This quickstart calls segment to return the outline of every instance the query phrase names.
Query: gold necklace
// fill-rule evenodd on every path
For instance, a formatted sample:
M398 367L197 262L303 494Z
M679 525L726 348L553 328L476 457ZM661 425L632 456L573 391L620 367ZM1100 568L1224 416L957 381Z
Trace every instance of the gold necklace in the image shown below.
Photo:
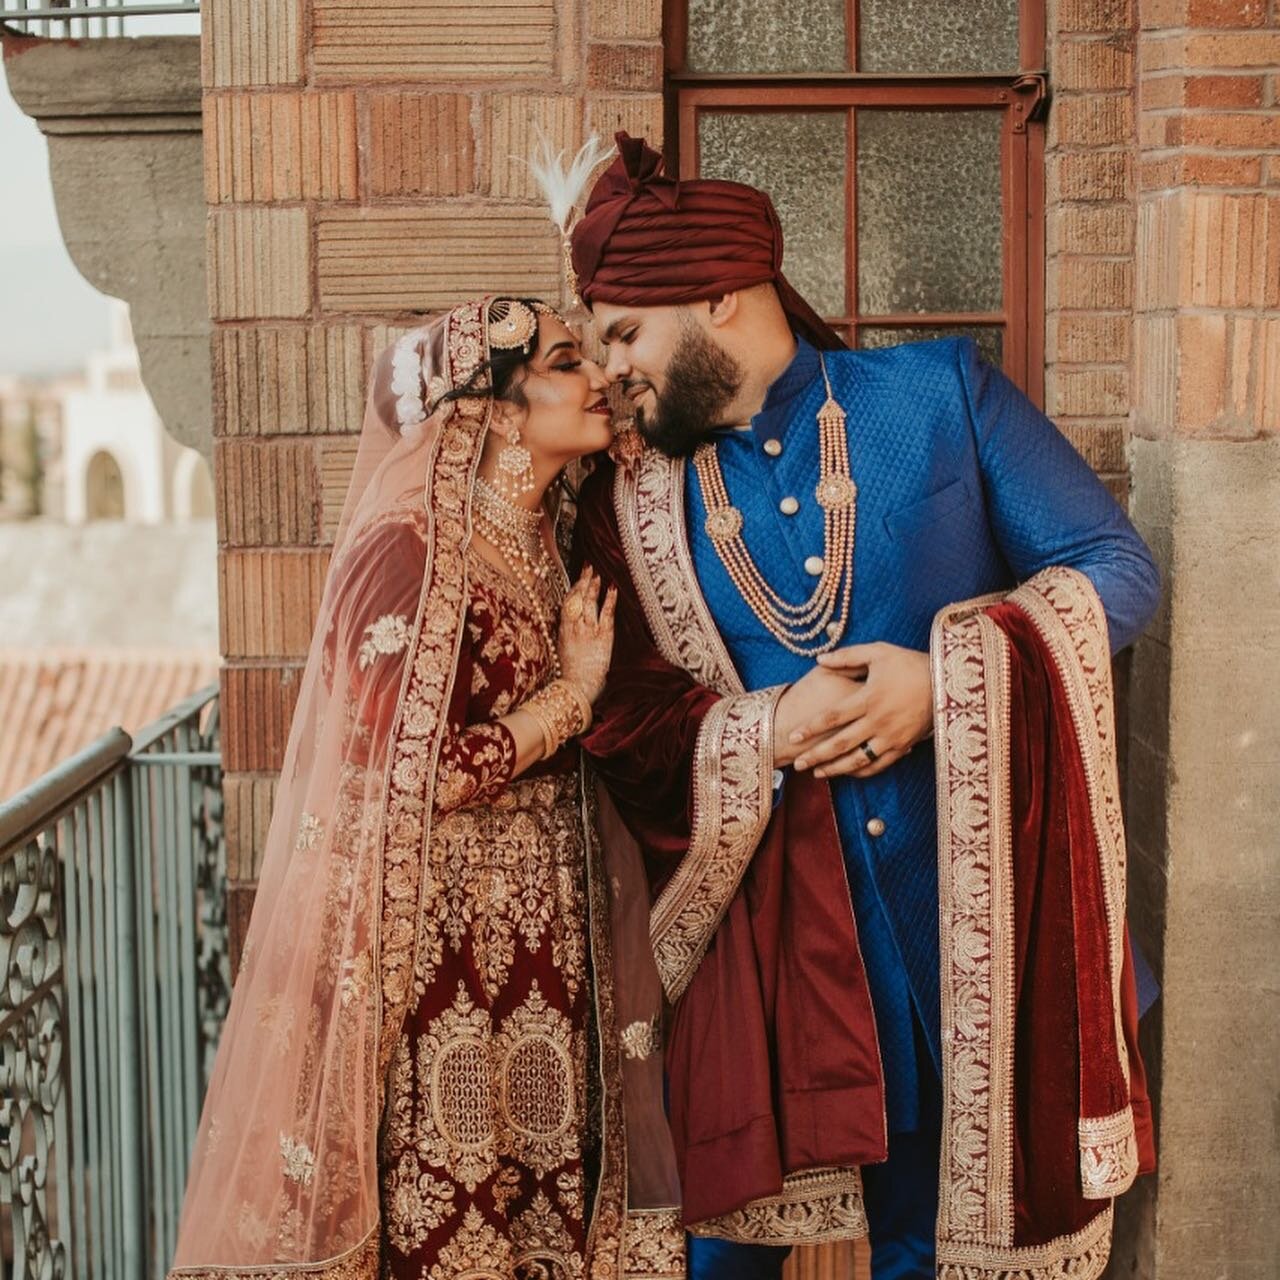
M802 603L794 605L781 597L758 569L742 539L743 515L730 501L714 444L701 445L693 457L707 511L704 527L734 585L763 626L788 650L804 657L830 651L845 632L851 602L857 489L850 472L845 413L834 397L822 354L818 353L827 396L816 417L819 425L820 473L814 496L824 512L823 567L812 595Z
M478 531L495 548L514 579L524 587L541 631L555 676L560 674L559 656L552 621L556 617L567 583L563 568L558 575L553 574L553 563L542 536L542 511L525 509L509 502L481 477L476 476L473 511Z

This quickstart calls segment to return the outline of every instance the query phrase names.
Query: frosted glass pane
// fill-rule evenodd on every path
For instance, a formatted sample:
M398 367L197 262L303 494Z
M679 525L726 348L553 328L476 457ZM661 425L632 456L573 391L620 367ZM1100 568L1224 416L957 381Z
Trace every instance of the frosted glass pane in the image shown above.
M859 312L863 314L926 311L997 311L1002 307L1002 247L1000 147L1001 113L990 111L863 111L857 115L857 193Z
M844 0L737 0L689 0L686 56L688 69L701 72L763 73L768 72L837 71L848 69Z
M966 335L974 339L984 360L997 367L1002 366L1002 329L998 327L976 326L888 328L867 326L859 330L859 346L863 348L880 348L953 336Z
M703 113L699 117L699 176L744 182L767 191L776 206L784 233L784 270L789 280L821 315L838 315L845 311L846 245L845 181L847 113Z
M927 73L1006 72L1019 68L1018 0L859 0L859 68L867 72Z

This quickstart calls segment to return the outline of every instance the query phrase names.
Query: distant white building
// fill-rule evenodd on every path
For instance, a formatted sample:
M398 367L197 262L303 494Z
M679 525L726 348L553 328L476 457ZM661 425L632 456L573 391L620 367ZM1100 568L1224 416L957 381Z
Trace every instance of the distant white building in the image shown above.
M132 339L127 305L112 302L109 349L90 354L83 385L66 391L62 396L61 439L62 520L74 525L107 518L147 525L211 518L214 514L213 491L208 465L196 451L177 445L167 434L142 381L137 350ZM48 509L45 514L56 519L59 513Z

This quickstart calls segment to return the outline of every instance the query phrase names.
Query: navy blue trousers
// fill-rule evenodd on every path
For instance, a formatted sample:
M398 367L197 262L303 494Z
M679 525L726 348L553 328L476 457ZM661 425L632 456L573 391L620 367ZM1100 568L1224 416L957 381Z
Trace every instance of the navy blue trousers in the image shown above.
M935 1280L935 1240L940 1148L940 1114L936 1104L923 1109L921 1130L891 1135L888 1160L882 1164L865 1166L862 1171L865 1207L867 1213L872 1253L871 1269L874 1280ZM742 1244L710 1238L689 1238L689 1280L778 1280L790 1248ZM939 1092L936 1078L928 1071L934 1093Z

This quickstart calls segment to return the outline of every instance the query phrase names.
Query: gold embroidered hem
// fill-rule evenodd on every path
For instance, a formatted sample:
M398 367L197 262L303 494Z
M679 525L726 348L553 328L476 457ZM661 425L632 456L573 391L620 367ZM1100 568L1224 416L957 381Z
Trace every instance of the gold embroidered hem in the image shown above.
M624 1280L684 1280L686 1273L685 1236L678 1209L629 1210L626 1215L623 1272Z
M755 1201L730 1214L691 1225L688 1229L693 1235L717 1237L743 1243L796 1246L863 1238L868 1232L860 1175L856 1169L817 1169L790 1175L784 1179L783 1190L777 1195Z
M707 713L699 732L694 761L694 795L692 831L688 850L651 911L650 936L666 997L674 1003L689 984L739 885L772 814L774 713L784 686L776 687L721 700Z
M381 1263L378 1231L375 1227L359 1246L337 1258L319 1263L280 1263L265 1267L209 1267L190 1269L174 1269L168 1272L168 1280L270 1280L375 1280L379 1280Z
M1128 1190L1137 1176L1139 1161L1132 1107L1127 1107L1114 1115L1101 1118L1082 1118L1079 1123L1080 1164L1083 1194L1086 1199L1111 1199Z
M938 1242L937 1280L1098 1280L1105 1271L1110 1253L1113 1210L1109 1205L1079 1232L1043 1246L1016 1248Z

